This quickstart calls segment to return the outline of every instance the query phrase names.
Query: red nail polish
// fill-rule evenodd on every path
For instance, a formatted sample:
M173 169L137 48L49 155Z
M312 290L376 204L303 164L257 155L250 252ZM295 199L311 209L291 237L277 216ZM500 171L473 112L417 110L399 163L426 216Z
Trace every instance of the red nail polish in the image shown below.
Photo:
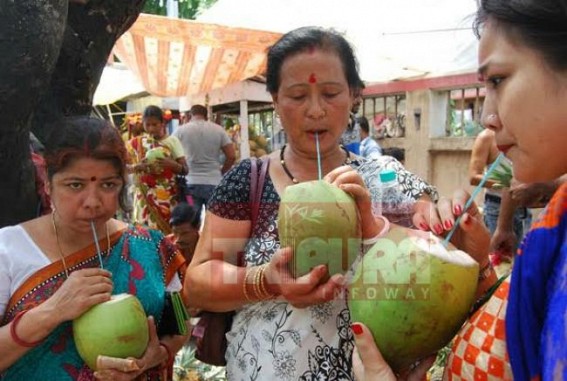
M453 225L451 221L447 220L444 222L444 226L446 230L450 230Z
M441 234L443 231L443 226L440 224L436 224L434 228L436 234Z
M429 231L429 227L424 223L420 223L419 226L422 230L427 231Z
M352 323L351 326L351 328L353 332L355 335L359 335L362 334L363 330L362 326L358 323Z
M454 208L454 212L456 216L457 214L457 216L461 214L462 214L462 207L459 205L455 205Z

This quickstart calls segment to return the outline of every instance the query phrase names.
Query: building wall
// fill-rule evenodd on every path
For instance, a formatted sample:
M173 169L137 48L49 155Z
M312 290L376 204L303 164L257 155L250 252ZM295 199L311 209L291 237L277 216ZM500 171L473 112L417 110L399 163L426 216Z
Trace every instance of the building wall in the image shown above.
M405 136L401 138L385 138L378 141L382 147L397 147L405 149L405 165L407 169L420 176L437 187L441 195L451 196L455 189L463 188L472 193L473 187L469 186L468 168L474 137L446 137L446 128L448 104L446 93L437 88L411 88L406 93L406 123ZM376 92L372 94L365 92L365 96L388 95L383 93ZM477 200L477 204L482 205L482 191Z

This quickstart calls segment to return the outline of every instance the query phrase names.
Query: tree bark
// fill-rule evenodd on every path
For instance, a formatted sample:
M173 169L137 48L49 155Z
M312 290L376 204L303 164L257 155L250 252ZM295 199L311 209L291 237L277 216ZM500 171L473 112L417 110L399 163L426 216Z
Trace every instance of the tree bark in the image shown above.
M65 116L90 114L93 96L114 43L134 23L142 8L145 0L92 0L88 1L66 0L0 0L0 204L2 208L0 215L0 227L17 223L35 217L37 203L33 167L30 159L29 136L30 128L43 144L48 146L50 136L56 132L58 119Z
M43 143L48 145L50 136L57 130L57 122L62 116L77 115L87 115L91 113L93 96L111 51L117 39L134 23L142 9L145 0L92 0L86 3L74 2L69 4L69 11L62 45L56 67L51 79L51 84L46 95L41 100L36 111L32 125L32 131Z
M37 199L33 166L30 157L30 145L29 141L30 121L35 107L48 86L60 50L67 13L67 0L29 0L7 1L2 0L0 4L0 208L0 226L11 224L33 217L36 211Z

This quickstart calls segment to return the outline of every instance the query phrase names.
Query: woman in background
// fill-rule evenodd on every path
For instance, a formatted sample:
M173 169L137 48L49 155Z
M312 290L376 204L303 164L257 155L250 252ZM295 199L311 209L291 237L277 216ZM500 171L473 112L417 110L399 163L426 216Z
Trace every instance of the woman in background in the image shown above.
M143 112L143 123L147 134L136 137L129 141L128 146L131 164L128 169L136 175L134 181L136 190L134 200L133 220L138 223L145 224L150 227L159 229L166 235L171 234L171 228L169 222L171 210L176 203L177 190L176 175L184 176L188 172L182 146L176 137L166 135L164 118L162 110L156 106L148 106Z

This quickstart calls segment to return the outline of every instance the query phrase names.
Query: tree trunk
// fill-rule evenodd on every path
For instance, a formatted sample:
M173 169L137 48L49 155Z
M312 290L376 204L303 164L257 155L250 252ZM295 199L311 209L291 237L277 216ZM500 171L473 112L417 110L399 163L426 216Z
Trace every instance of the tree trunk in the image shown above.
M65 0L0 0L0 204L2 208L0 215L0 227L17 223L34 217L37 203L33 167L30 159L29 138L30 128L43 144L49 146L49 137L56 132L58 120L63 116L87 114L91 112L93 96L114 43L135 21L143 6L145 0L73 0L69 3Z
M143 6L145 0L92 0L86 4L78 3L69 3L69 11L62 45L56 67L51 79L51 84L46 95L41 100L36 111L32 124L32 131L45 144L49 144L49 137L57 130L57 122L62 116L77 115L87 115L91 113L93 96L111 51L116 41L136 20Z
M67 16L67 0L28 0L6 1L2 0L0 4L0 205L0 227L34 217L36 210L37 200L33 167L30 157L29 131L31 117L40 97L46 90L58 56L62 41L65 21Z

